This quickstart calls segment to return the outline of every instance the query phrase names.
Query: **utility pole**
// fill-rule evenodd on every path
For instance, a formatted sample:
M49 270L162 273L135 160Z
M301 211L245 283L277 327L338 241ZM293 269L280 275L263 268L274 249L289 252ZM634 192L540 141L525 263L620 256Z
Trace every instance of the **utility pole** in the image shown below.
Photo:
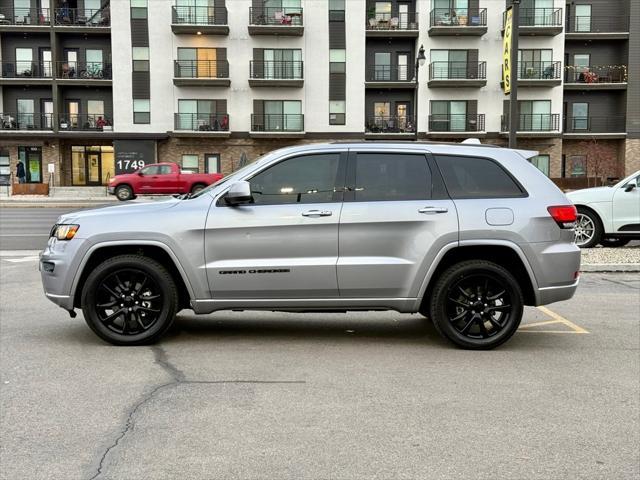
M518 57L519 35L519 14L520 0L512 0L512 19L511 42L511 50L510 67L511 71L510 80L510 92L509 97L510 101L509 126L509 148L517 148L517 130L519 125L518 92Z
M419 86L419 68L425 64L426 60L425 51L422 44L419 49L417 57L415 63L415 82L416 84L414 98L414 114L415 120L414 125L415 131L414 138L417 142L418 138L418 126L419 120L418 116Z

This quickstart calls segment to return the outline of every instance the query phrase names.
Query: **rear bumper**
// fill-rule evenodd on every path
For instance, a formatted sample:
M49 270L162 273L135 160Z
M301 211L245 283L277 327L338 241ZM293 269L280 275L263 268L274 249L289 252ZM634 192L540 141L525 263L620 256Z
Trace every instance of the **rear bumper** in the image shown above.
M579 279L577 279L573 284L564 286L558 286L539 288L537 294L537 305L545 305L561 301L568 300L572 298L577 289L579 283Z
M570 299L574 295L579 283L578 277L581 263L581 253L579 248L571 241L531 243L522 246L531 265L537 286L536 292L536 305L543 305Z

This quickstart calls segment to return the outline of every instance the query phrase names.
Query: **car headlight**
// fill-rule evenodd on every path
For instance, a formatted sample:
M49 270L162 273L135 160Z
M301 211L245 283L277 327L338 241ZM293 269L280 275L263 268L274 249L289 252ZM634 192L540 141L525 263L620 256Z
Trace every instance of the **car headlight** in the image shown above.
M79 229L79 225L75 224L57 224L52 228L50 236L55 237L59 240L69 240L73 239Z

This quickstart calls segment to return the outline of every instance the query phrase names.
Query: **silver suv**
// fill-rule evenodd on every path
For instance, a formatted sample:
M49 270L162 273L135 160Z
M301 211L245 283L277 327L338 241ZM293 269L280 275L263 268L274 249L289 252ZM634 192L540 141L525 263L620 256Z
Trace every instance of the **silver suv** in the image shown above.
M524 305L541 305L571 298L578 284L580 252L574 243L575 207L554 184L526 160L536 152L464 144L450 145L413 143L341 143L300 146L274 151L197 194L161 202L117 206L63 215L53 229L40 263L46 296L74 316L74 308L81 308L88 326L101 338L116 345L137 345L156 341L170 328L179 309L191 309L199 315L229 309L307 312L366 310L390 310L427 315L441 334L460 347L475 349L494 348L509 339L520 325Z

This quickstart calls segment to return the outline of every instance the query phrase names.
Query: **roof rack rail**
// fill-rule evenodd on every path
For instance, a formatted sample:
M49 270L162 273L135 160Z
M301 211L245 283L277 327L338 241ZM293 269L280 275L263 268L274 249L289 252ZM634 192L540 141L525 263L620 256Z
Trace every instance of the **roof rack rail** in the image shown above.
M499 145L491 144L486 144L480 143L478 139L472 138L459 142L453 142L425 140L384 140L380 139L362 140L337 140L329 143L332 144L377 144L381 143L386 144L419 145L444 145L459 146L461 145L478 147L497 148L504 148ZM475 140L479 143L469 141L467 140Z

